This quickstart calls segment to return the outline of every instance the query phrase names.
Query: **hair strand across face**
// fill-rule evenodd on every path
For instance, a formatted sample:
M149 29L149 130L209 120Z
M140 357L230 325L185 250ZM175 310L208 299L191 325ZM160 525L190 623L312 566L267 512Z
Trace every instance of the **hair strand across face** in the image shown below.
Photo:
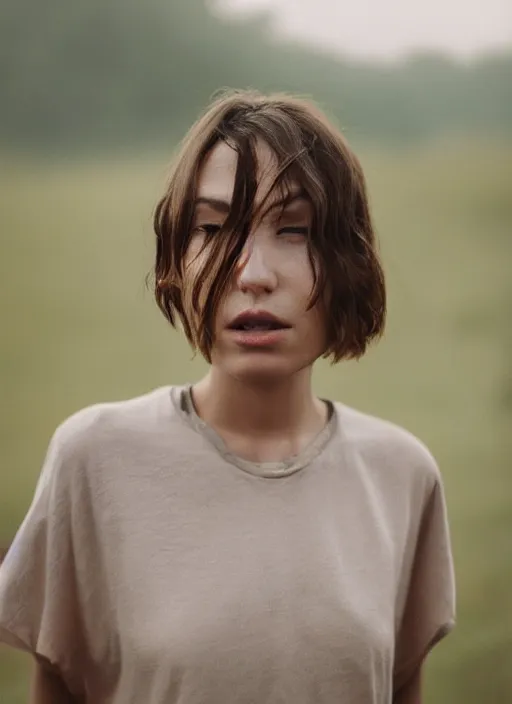
M327 356L334 361L362 356L370 342L382 334L385 322L386 300L385 284L369 207L365 181L360 163L342 136L312 103L282 95L265 96L251 91L230 93L218 99L193 127L185 139L177 159L165 194L156 208L154 222L156 236L155 295L159 307L173 326L180 319L190 343L210 361L215 315L230 283L252 224L261 217L263 208L275 194L285 201L297 184L313 205L313 221L308 244L315 282L311 305L321 299L326 313ZM209 242L206 261L191 284L185 278L184 261L192 236L192 224L198 175L205 158L220 140L236 150L238 159L232 203L219 235ZM278 168L274 181L257 209L253 206L258 184L255 146L257 139L265 142L276 157Z

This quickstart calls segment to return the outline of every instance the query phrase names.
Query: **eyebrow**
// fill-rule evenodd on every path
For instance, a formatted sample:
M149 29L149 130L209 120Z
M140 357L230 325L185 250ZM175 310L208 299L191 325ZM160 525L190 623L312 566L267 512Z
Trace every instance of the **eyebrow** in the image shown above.
M309 202L309 198L307 195L305 190L301 188L290 193L286 196L274 202L265 210L264 215L280 207L287 207L297 201L302 201ZM229 213L232 204L227 200L211 197L204 196L196 198L193 206L196 208L200 205L206 205L220 213L226 214Z
M196 208L200 205L208 205L213 209L221 213L228 213L230 209L230 203L224 200L211 197L200 197L195 199L194 206Z

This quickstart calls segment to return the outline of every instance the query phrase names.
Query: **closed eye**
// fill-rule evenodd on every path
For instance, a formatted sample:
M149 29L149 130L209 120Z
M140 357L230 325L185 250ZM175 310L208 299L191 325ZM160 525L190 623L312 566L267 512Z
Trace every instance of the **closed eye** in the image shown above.
M309 227L289 226L288 227L280 228L277 234L280 235L290 235L307 236L309 232ZM200 225L196 229L196 231L205 233L209 237L216 235L221 229L221 225L212 223L208 223Z
M197 227L197 231L206 233L205 234L209 237L214 235L218 233L221 228L220 224L207 223Z
M279 229L277 234L280 235L284 234L293 235L307 236L309 233L309 228L307 227L290 226Z

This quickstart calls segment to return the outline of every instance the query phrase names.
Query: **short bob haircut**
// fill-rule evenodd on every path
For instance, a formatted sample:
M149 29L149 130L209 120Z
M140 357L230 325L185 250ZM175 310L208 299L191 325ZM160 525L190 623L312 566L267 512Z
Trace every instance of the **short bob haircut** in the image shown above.
M154 292L158 306L173 327L180 319L190 344L211 362L215 316L242 252L254 218L254 197L257 189L255 148L256 140L265 141L277 159L277 174L269 193L277 189L286 197L293 183L298 184L313 204L313 217L308 246L315 277L310 306L321 300L325 310L327 343L324 355L334 361L362 357L370 341L382 335L386 313L386 289L369 208L364 175L359 161L339 131L331 125L323 113L310 101L281 94L263 95L255 91L230 91L217 98L189 131L175 160L167 188L155 211L156 254ZM219 141L227 142L239 154L231 208L220 232L208 244L206 261L192 283L187 280L184 261L191 238L198 174L206 156Z

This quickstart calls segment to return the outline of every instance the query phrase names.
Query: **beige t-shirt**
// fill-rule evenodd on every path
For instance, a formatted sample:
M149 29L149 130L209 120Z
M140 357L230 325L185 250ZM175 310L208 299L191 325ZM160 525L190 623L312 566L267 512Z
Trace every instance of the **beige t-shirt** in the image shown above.
M454 577L442 484L436 464L424 446L407 431L336 402L328 426L305 452L287 462L255 464L228 454L220 438L195 415L188 387L164 387L130 401L92 406L67 419L57 430L51 442L33 502L0 571L0 640L48 659L60 669L72 692L95 704L390 704L393 692L410 676L432 645L450 630L454 620Z

